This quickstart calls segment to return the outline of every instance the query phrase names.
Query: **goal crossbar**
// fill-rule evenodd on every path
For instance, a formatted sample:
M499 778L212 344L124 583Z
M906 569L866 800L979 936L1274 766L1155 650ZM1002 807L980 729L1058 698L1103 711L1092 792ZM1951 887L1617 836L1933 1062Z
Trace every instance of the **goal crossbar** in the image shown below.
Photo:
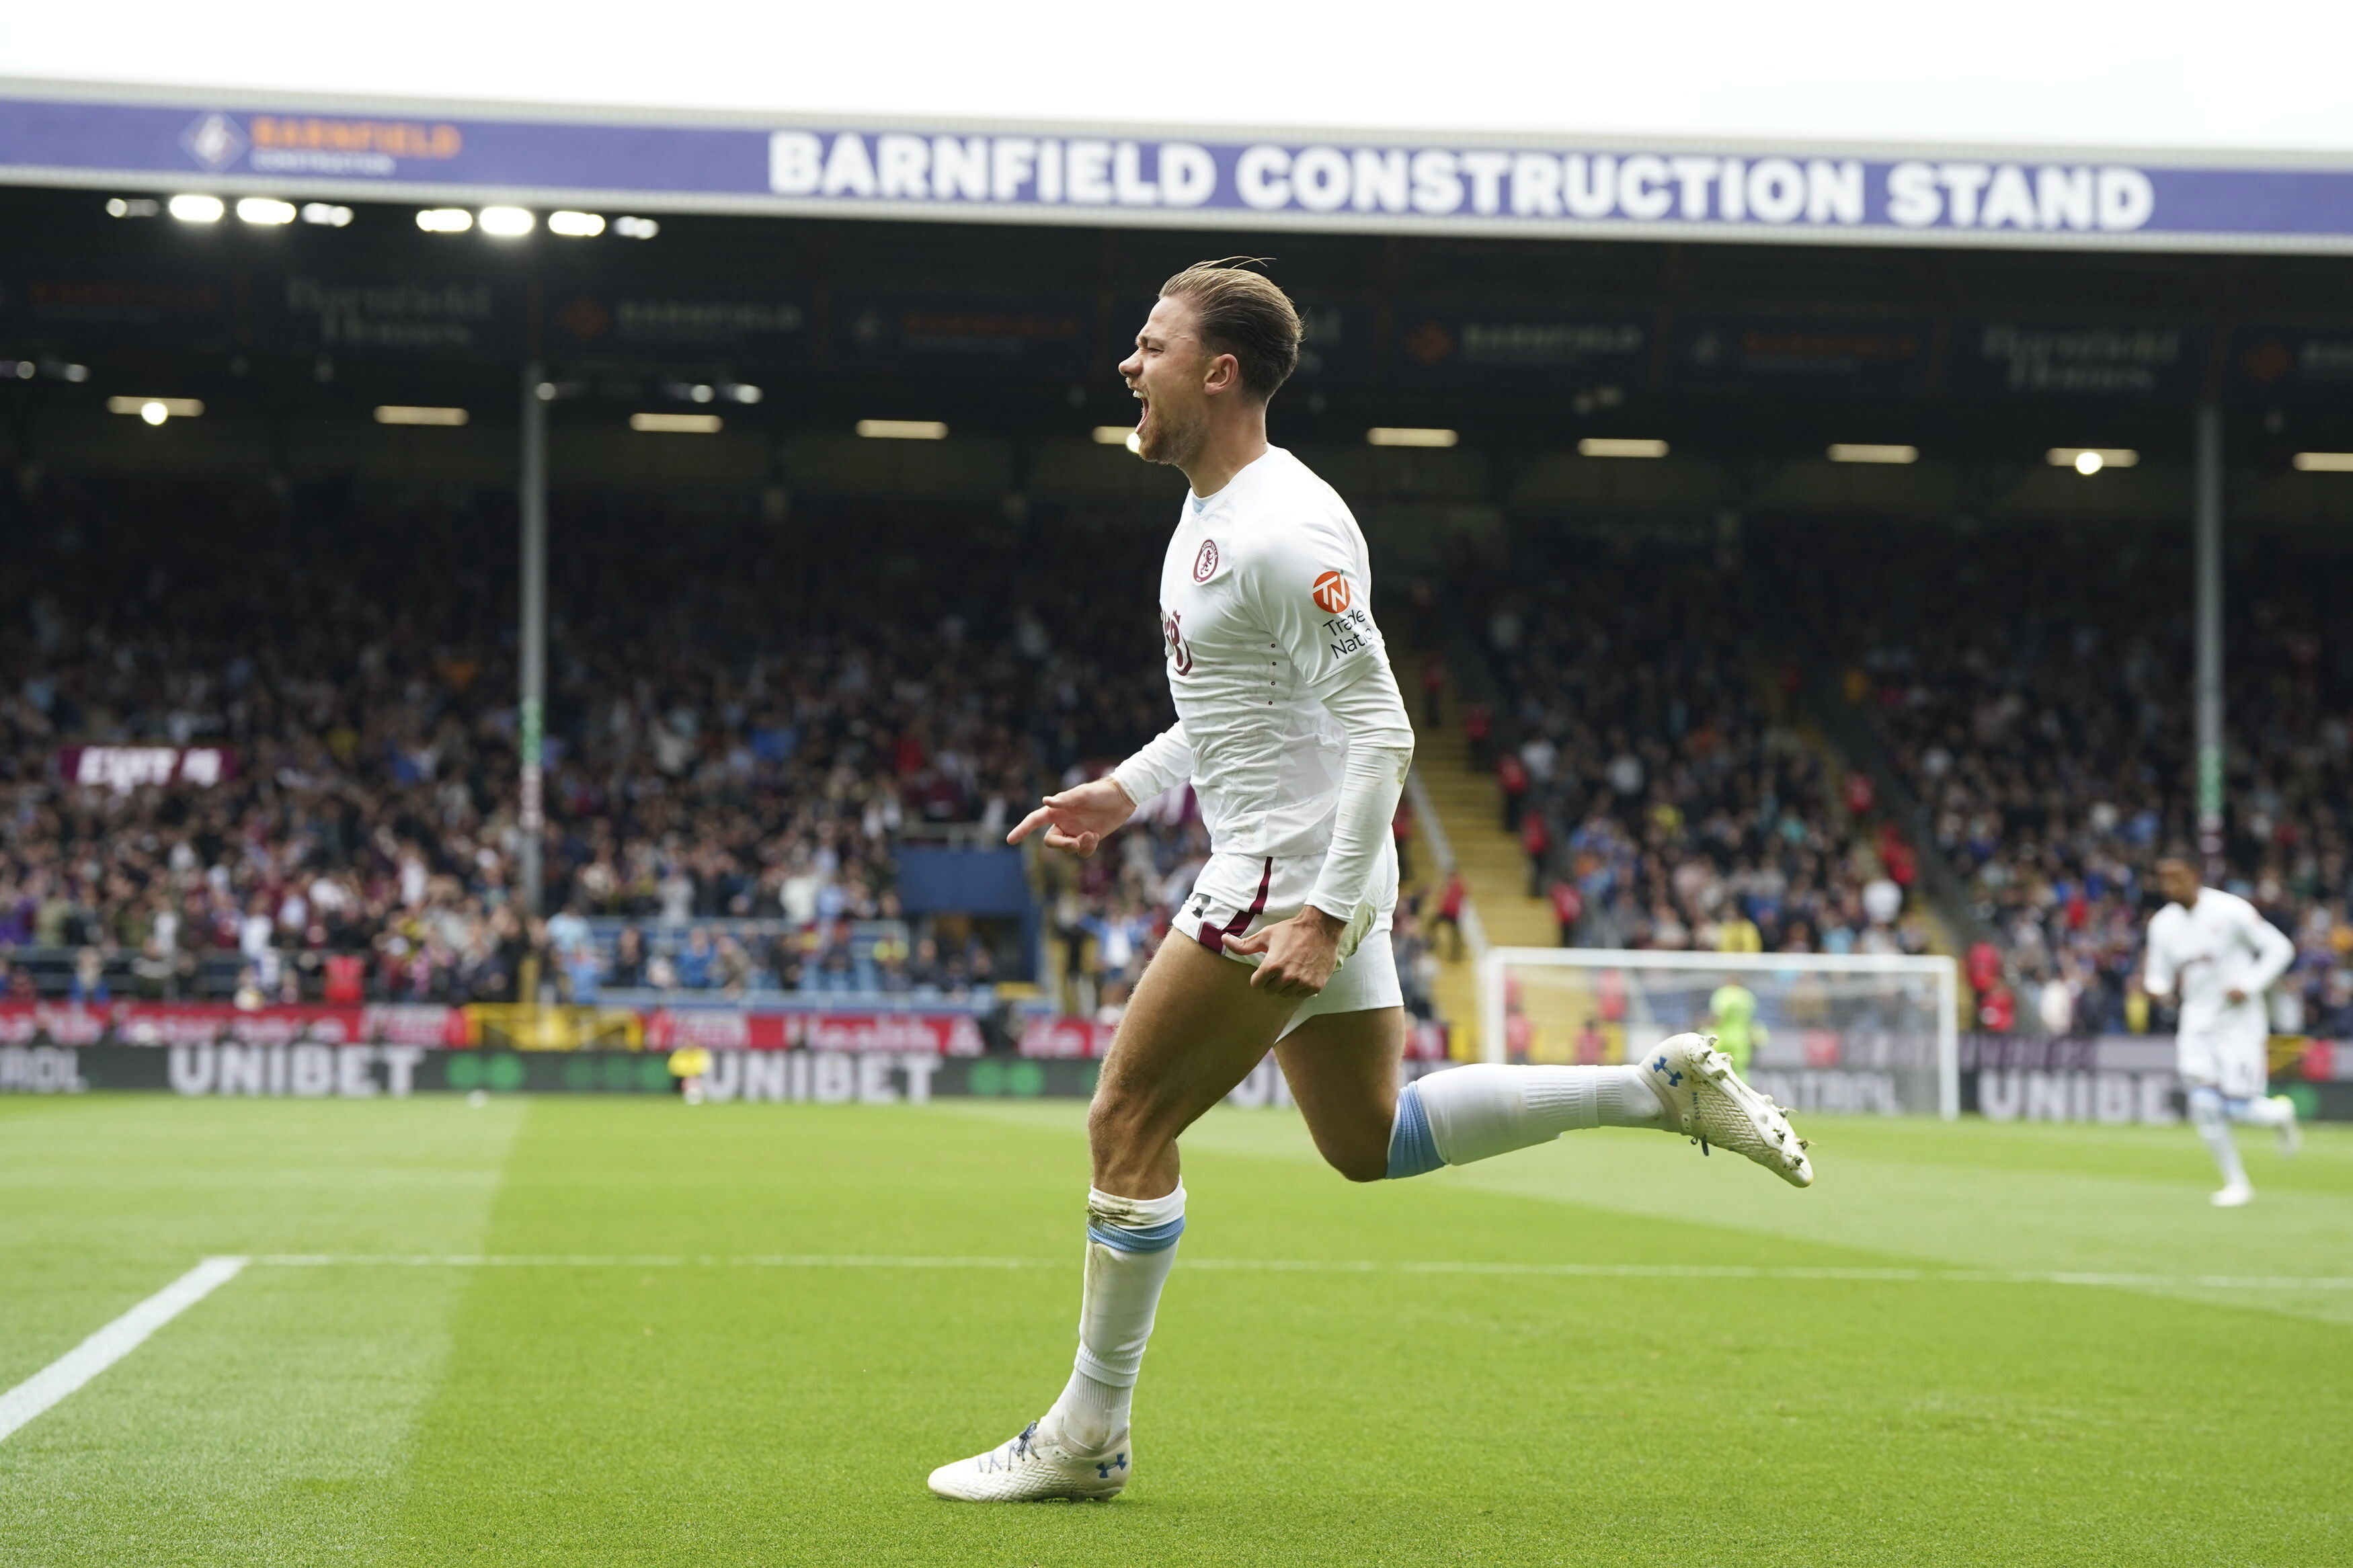
M1957 1012L1958 966L1950 956L1855 953L1758 953L1576 948L1495 947L1480 956L1478 967L1482 1058L1496 1064L1507 1060L1506 975L1511 967L1612 970L1916 977L1933 982L1936 994L1935 1023L1938 1113L1946 1121L1957 1120L1960 1106Z

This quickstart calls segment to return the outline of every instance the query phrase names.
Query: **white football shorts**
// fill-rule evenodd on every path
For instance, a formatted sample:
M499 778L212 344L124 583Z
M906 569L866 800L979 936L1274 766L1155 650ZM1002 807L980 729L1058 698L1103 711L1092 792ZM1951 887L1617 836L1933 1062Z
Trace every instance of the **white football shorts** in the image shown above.
M1258 957L1225 954L1224 936L1241 937L1296 914L1313 891L1323 868L1322 857L1273 857L1221 852L1208 858L1174 922L1172 936L1190 935L1213 952L1255 967ZM1368 901L1373 910L1368 929L1321 993L1302 1004L1282 1030L1285 1036L1311 1017L1402 1005L1403 997L1389 939L1399 879L1393 846L1386 846Z
M2186 1087L2216 1087L2227 1100L2260 1098L2268 1089L2267 1026L2258 1020L2254 1027L2226 1028L2177 1037L2177 1068Z

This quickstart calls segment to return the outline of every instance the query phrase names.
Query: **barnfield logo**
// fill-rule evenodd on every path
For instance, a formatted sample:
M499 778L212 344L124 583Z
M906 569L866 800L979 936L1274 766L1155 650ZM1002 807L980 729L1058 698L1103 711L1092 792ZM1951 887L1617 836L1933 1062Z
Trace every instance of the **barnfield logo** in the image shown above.
M1313 598L1317 606L1327 615L1339 615L1347 609L1351 597L1348 583L1342 572L1335 569L1324 571L1315 580L1313 590Z
M208 171L220 172L237 162L245 153L249 142L234 119L216 110L203 115L184 132L180 142L191 157Z
M1219 547L1214 540L1206 540L1201 546L1193 567L1193 579L1198 583L1206 583L1217 571L1219 562Z

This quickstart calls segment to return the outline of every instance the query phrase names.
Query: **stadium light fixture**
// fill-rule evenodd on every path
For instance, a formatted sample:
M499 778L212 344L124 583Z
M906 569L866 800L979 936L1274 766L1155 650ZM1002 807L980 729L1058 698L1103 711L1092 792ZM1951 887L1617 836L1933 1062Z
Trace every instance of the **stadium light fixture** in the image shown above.
M109 411L115 414L137 416L151 426L160 426L172 417L190 418L202 416L205 406L201 400L192 398L125 396L110 396L107 405Z
M260 226L282 226L294 222L299 212L293 204L274 198L248 196L237 201L235 209L237 218L243 223Z
M1112 446L1125 446L1134 434L1133 427L1125 426L1108 425L1094 426L1092 431L1092 438L1095 444Z
M185 193L170 197L167 209L173 218L185 222L208 224L218 222L227 210L222 199L215 195Z
M1453 429L1427 427L1398 427L1377 426L1366 430L1366 438L1368 444L1378 447L1450 448L1459 444L1459 433Z
M651 239L659 233L659 225L656 220L639 216L624 216L616 219L612 226L614 233L619 237L636 239Z
M746 405L755 405L761 402L764 395L763 389L755 384L734 383L723 384L720 389L721 395L730 400Z
M688 400L700 404L709 404L718 395L716 390L712 385L706 384L694 384L686 388L685 395Z
M409 405L379 405L373 411L375 423L391 426L461 426L469 423L469 410L459 407Z
M505 205L492 205L480 208L477 218L482 232L492 237L507 238L519 237L529 234L536 225L535 216L526 208Z
M944 422L918 420L861 419L856 423L856 434L861 437L881 439L937 440L945 438L949 428Z
M699 434L718 434L723 429L723 420L719 415L649 412L631 414L628 426L634 431L644 433Z
M606 227L606 220L601 215L571 210L558 210L550 213L547 219L547 227L552 234L570 237L593 237L602 234Z
M306 204L301 209L301 218L307 225L339 227L349 226L353 218L353 209L345 205L314 202Z
M1588 437L1579 439L1577 447L1579 456L1590 458L1627 458L1648 459L1662 458L1668 455L1669 444L1662 439L1637 438Z
M419 210L415 219L419 229L430 233L462 233L470 230L474 222L473 214L462 208L432 208Z
M2353 452L2327 452L2309 451L2294 454L2292 464L2297 471L2311 472L2353 473Z
M106 204L106 210L110 216L120 218L151 218L162 212L162 205L152 198L126 198L117 197L109 199Z
M2090 477L2110 468L2129 468L2137 466L2140 456L2136 450L2122 448L2090 448L2055 447L2048 450L2046 459L2050 466L2073 468L2082 476Z
M1919 456L1918 447L1910 445L1833 443L1827 449L1828 459L1833 463L1856 464L1908 465L1916 462Z

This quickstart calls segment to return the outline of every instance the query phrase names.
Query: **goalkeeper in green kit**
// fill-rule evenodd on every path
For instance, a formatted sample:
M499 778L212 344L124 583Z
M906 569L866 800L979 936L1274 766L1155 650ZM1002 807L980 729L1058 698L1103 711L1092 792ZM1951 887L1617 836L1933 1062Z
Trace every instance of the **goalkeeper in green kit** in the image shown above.
M1746 1073L1754 1048L1769 1039L1769 1030L1755 1020L1758 1005L1755 994L1734 979L1714 991L1709 1003L1710 1016L1704 1032L1715 1034L1716 1047L1731 1058L1736 1072Z

